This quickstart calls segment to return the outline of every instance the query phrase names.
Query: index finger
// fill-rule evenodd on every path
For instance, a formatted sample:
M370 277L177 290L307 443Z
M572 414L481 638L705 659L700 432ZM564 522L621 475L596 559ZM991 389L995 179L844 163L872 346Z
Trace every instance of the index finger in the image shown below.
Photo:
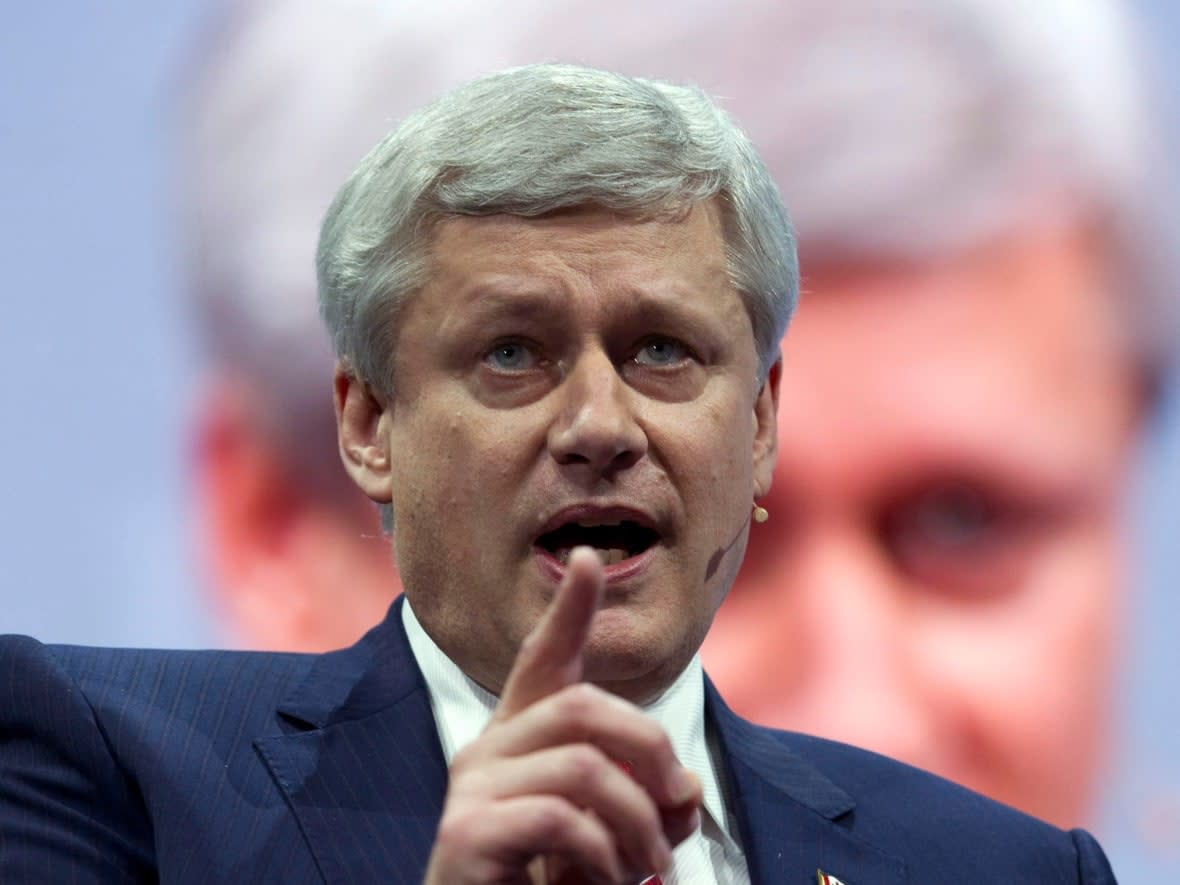
M494 719L509 718L542 698L582 680L582 652L595 614L601 604L604 582L602 562L592 548L582 546L571 550L565 575L544 615L523 642L508 677Z

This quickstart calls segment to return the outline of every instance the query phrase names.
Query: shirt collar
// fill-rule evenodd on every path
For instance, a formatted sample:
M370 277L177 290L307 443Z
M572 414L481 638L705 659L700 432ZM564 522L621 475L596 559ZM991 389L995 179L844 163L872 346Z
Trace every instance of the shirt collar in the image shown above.
M498 699L465 674L437 645L420 624L407 600L402 607L402 620L411 649L425 680L444 755L449 766L456 752L476 739L490 720ZM727 839L732 837L713 756L710 752L705 730L703 674L699 658L695 655L673 684L657 700L641 708L663 727L680 762L699 777L702 787L704 808Z

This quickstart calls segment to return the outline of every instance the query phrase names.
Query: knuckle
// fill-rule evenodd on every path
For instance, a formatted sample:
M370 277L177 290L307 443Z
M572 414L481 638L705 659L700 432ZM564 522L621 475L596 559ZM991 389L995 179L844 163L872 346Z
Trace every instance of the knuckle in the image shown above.
M532 811L530 828L538 838L548 841L560 841L574 829L574 822L571 809L563 802L555 798L548 797L542 801L537 802Z
M454 754L450 767L453 776L458 773L462 773L477 768L481 757L479 742L478 740L460 749Z
M589 744L574 744L569 747L566 754L565 764L574 781L580 785L585 786L594 783L601 775L605 760L601 752Z
M472 840L472 826L475 822L469 810L450 808L445 812L440 820L434 841L438 847L448 850L468 846Z
M462 772L461 776L452 778L452 789L455 794L464 796L468 800L481 797L486 797L491 795L492 778L485 768L473 767Z
M670 739L662 727L655 721L645 717L637 726L636 737L639 749L646 754L656 758L669 757L673 754Z
M563 690L558 702L560 714L564 717L580 726L588 725L593 721L598 704L598 697L597 690L592 686L586 683L578 683Z

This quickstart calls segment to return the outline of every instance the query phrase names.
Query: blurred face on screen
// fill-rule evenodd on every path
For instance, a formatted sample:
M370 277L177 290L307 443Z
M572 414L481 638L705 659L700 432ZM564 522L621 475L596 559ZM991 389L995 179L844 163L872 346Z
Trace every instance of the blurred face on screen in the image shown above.
M1136 388L1122 353L1093 238L1076 232L1004 240L940 266L866 268L838 273L804 267L804 301L784 344L778 459L765 525L753 527L746 563L704 646L706 667L734 708L756 721L841 739L899 757L1061 824L1078 823L1085 814L1101 754L1120 585L1120 487L1136 414Z
M705 665L733 707L755 720L851 741L910 761L1065 825L1084 819L1100 761L1122 581L1119 496L1137 417L1135 388L1120 352L1092 237L1063 234L1012 238L936 267L874 267L838 272L805 265L804 301L785 341L777 458L767 524L753 526L745 564L704 645ZM207 494L222 505L208 511L226 619L243 645L321 650L350 642L378 620L400 586L372 511L358 496L355 512L295 495L303 486L267 472L276 461L269 447L244 445L239 431L212 451Z

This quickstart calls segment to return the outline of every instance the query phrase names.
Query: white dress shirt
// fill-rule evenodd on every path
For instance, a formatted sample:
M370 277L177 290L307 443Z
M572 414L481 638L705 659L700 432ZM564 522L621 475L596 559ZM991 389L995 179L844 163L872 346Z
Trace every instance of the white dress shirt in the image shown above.
M745 857L738 842L736 821L732 813L732 804L725 800L719 771L724 771L711 754L705 731L703 671L696 656L667 691L642 710L662 725L680 762L699 777L703 790L702 826L673 850L673 869L661 877L666 885L750 885ZM436 725L448 766L458 750L475 740L486 727L498 699L469 678L439 648L419 624L407 600L402 609L403 623L414 655L426 681Z

